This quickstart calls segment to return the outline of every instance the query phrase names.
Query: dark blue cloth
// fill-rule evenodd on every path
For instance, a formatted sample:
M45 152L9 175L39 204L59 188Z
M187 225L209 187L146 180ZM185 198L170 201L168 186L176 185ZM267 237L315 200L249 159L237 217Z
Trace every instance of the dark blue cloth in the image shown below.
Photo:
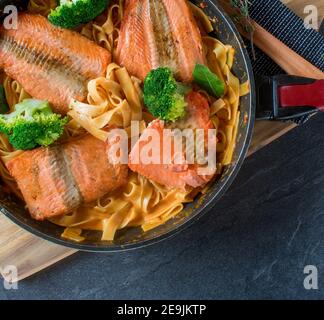
M324 37L318 32L312 29L306 29L304 25L304 21L293 13L289 8L284 5L278 0L251 0L250 13L252 18L267 30L299 54L323 71L324 71ZM283 72L272 60L256 48L256 59L251 59L255 73L267 75L275 75ZM250 53L252 57L250 44L246 44Z

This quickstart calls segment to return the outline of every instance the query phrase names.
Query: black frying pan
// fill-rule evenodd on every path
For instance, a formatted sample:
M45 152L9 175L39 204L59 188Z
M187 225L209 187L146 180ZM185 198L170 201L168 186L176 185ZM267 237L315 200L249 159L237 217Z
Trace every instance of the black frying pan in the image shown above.
M147 245L152 244L174 235L197 220L205 213L211 209L224 194L235 178L245 158L251 139L253 128L255 112L255 104L256 98L252 68L242 40L236 28L228 16L212 1L209 0L204 2L208 5L204 10L208 16L216 18L217 24L215 27L215 36L223 42L232 45L236 50L236 57L233 69L235 74L240 78L241 82L250 81L251 87L251 91L249 95L242 98L240 106L241 114L237 143L232 164L226 168L220 180L216 181L207 194L197 198L195 202L187 206L184 211L175 218L155 229L145 233L139 228L124 230L118 232L116 238L113 242L100 241L101 233L90 231L86 232L86 241L80 244L60 238L63 228L48 222L39 222L32 219L29 214L24 208L25 205L12 196L9 196L0 190L0 211L6 216L19 226L39 237L53 242L59 244L81 250L106 252L119 251L138 248ZM15 1L0 1L0 5L6 3ZM201 1L191 1L197 4Z

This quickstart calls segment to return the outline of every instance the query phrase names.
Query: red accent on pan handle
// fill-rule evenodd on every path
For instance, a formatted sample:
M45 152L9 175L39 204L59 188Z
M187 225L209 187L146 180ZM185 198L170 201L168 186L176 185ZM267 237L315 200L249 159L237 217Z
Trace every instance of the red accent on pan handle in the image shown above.
M324 113L324 80L318 80L311 84L297 85L291 85L279 87L278 91L279 101L279 105L284 108L287 107L310 106L315 107Z

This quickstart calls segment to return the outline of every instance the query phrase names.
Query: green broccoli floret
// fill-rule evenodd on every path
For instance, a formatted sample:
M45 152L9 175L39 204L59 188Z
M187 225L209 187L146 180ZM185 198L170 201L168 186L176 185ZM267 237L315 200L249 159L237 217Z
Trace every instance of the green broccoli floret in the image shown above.
M67 117L63 118L59 115L54 113L51 109L48 102L34 99L26 99L15 106L15 110L11 114L0 115L0 133L7 135L9 141L14 148L18 150L28 150L40 146L49 146L63 135L64 127L68 121Z
M190 88L176 81L171 70L168 68L159 68L150 72L147 76L144 82L144 102L148 109L152 114L154 116L163 120L173 122L184 117L186 114L187 103L185 101L185 94Z
M109 0L59 0L59 6L52 10L48 17L49 21L53 24L60 27L69 29L74 28L80 25L88 22L92 20L101 14L107 7L109 3Z

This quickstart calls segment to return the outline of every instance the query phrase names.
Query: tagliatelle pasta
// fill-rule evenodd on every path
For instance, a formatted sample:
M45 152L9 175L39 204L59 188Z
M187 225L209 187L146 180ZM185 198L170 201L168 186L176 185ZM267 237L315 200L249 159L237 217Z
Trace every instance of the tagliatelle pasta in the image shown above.
M35 14L40 14L44 16L46 16L50 13L51 9L54 9L57 5L57 0L30 0L28 6L28 11Z
M117 43L120 29L120 25L123 18L124 12L124 0L115 0L109 7L106 14L99 17L82 28L81 33L85 36L94 41L108 50L114 55L115 49L117 47Z
M84 241L83 230L94 230L102 232L102 240L111 241L116 237L116 232L121 229L131 227L140 227L145 231L155 228L176 216L183 210L186 203L192 202L198 193L205 192L208 186L203 190L191 190L186 191L172 190L151 181L138 174L130 172L128 182L125 186L90 205L85 205L67 215L50 219L54 223L65 228L62 237L73 241L80 242ZM70 114L71 120L67 126L65 139L82 135L86 131L101 140L106 142L108 135L106 128L115 127L126 129L130 136L130 127L133 121L139 121L139 128L140 134L154 118L145 110L142 98L141 81L128 73L126 69L113 62L109 65L105 76L91 80L88 84L88 94L86 103L76 103L72 101ZM235 49L213 38L206 36L203 40L209 68L226 84L225 95L220 99L216 99L201 91L208 99L210 103L210 117L217 131L218 142L217 147L217 175L221 174L224 167L232 162L237 138L240 116L239 104L241 96L249 93L249 82L241 84L239 80L231 71L235 60ZM114 54L117 45L121 22L124 14L124 0L114 0L103 14L91 22L79 29L79 32ZM22 153L12 149L6 138L0 134L0 175L12 192L21 197L20 191L3 163ZM19 83L6 76L2 80L10 110L19 102L29 97ZM28 8L30 12L45 15L56 5L56 0L31 0ZM197 19L201 19L199 24L205 35L210 32L211 25L206 17L199 8L194 7L194 14Z
M72 110L68 113L78 124L96 137L101 140L106 141L108 137L108 132L102 129L108 126L112 127L129 128L132 121L142 121L142 104L138 90L135 86L137 82L136 78L131 79L126 69L113 63L108 66L106 77L95 79L89 82L88 87L88 104L72 103L71 106Z
M132 227L141 226L146 231L164 223L182 211L185 203L193 200L188 193L182 193L177 190L170 191L163 187L158 185L135 173L131 173L127 185L117 192L111 194L104 198L99 200L96 206L92 207L84 207L77 210L72 214L57 218L51 219L52 222L62 226L74 229L98 230L103 232L102 240L113 240L117 230L127 227ZM66 232L65 236L70 234Z
M23 152L21 151L14 151L10 144L9 144L8 140L4 135L0 134L0 159L1 157L0 166L0 176L6 184L7 187L9 187L10 191L14 193L17 196L22 199L22 196L20 191L17 187L15 180L12 178L7 169L5 165L8 162L12 159L13 159L17 156Z
M217 146L219 166L223 167L231 163L235 147L240 116L239 108L240 98L243 95L248 93L248 82L241 86L238 78L231 71L233 64L235 52L234 48L228 45L225 45L218 40L210 37L204 37L203 39L206 51L208 64L209 68L217 74L220 78L224 80L227 85L226 93L223 98L213 102L211 106L211 118L217 130L219 141Z
M10 111L12 111L14 106L25 99L30 98L30 96L17 81L14 80L7 76L4 77L3 86L5 91L7 103L8 103Z

